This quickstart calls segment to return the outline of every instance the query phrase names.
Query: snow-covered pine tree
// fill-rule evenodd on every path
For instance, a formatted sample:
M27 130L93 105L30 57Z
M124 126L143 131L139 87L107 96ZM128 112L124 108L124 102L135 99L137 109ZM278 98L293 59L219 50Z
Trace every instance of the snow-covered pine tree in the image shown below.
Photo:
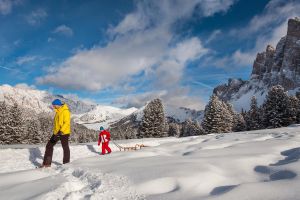
M224 123L225 125L224 118L224 112L226 108L224 108L224 103L221 101L219 99L216 95L213 94L210 99L209 103L206 105L204 113L204 120L203 118L202 126L205 131L205 133L219 133L224 132Z
M170 136L179 137L180 133L180 128L178 124L176 123L169 123L169 127L168 136Z
M241 131L245 131L246 129L246 123L242 114L237 114L239 113L235 114L234 119L235 123L233 129L233 131L237 132Z
M235 116L236 114L234 110L232 105L230 103L226 102L222 102L223 104L223 111L224 109L223 114L224 112L223 119L224 119L223 122L224 122L223 125L223 132L230 132L234 129L233 128L237 122L234 120L236 120Z
M246 113L247 117L245 118L246 122L247 130L257 130L261 128L262 128L261 121L261 117L260 110L258 106L256 97L254 96L253 95L251 99L250 110Z
M144 111L144 115L141 123L139 132L138 136L139 138L148 137L163 137L167 136L167 131L166 122L163 105L160 99L154 99L145 107Z
M3 101L1 101L0 104L0 144L6 144L7 138L8 132L7 134L8 123L8 119L9 111L7 106L5 102Z
M38 144L42 142L42 136L40 122L37 118L32 118L34 119L30 119L26 120L26 122L27 134L26 134L24 139L23 139L22 143L31 144Z
M289 102L289 98L283 87L279 85L276 85L271 88L268 93L266 97L266 99L263 105L263 122L266 128L267 127L271 127L275 128L285 126L289 124L289 117L290 119L288 112Z
M47 141L52 134L53 128L53 120L51 116L47 113L41 113L37 115L39 122L40 126L41 138L41 142L47 142Z
M295 96L289 96L289 100L287 113L288 117L288 122L289 124L298 123L300 112L300 103L299 99Z
M24 122L22 112L17 103L13 103L15 104L10 108L9 112L8 123L7 134L8 132L7 139L7 144L18 144L22 143L23 140L25 135L26 135L26 129L24 125Z
M192 125L192 129L193 131L192 132L196 134L194 135L205 135L205 132L203 128L200 124L199 121L197 121L195 120Z
M298 104L297 109L298 107L296 118L296 122L299 123L300 123L300 92L297 92L296 94L296 98L297 98L299 103Z
M180 135L180 137L194 136L198 135L202 135L204 134L204 130L203 129L200 125L199 122L195 121L193 121L190 119L187 120L183 123L182 128Z

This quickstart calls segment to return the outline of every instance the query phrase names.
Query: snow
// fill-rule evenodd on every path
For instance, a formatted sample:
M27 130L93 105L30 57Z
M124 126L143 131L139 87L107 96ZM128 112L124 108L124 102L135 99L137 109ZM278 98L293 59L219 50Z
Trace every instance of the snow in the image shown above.
M72 100L72 95L68 95L67 94L68 98L60 95L53 95L46 91L36 89L28 87L15 87L8 85L0 85L0 101L6 100L4 101L11 105L15 103L24 108L32 110L37 113L41 113L44 112L49 113L53 113L51 106L52 101L57 98L61 99L63 102L67 103L72 113L72 117L77 123L82 124L91 129L98 130L100 126L108 127L109 124L122 118L136 111L138 109L134 108L123 109L119 108L110 106L98 105L84 102L75 97Z
M183 122L187 120L188 119L196 120L198 121L202 121L204 112L202 111L198 111L185 108L179 107L169 106L165 106L164 108L166 116L171 117L179 121L179 122Z
M51 110L48 103L42 101L42 99L46 99L48 95L46 91L41 91L28 88L23 88L13 87L9 85L1 85L0 88L1 93L2 93L5 100L8 104L11 104L16 103L21 106L25 108L34 110L38 113L43 112L51 112Z
M133 107L131 108L120 108L111 106L91 104L86 103L78 99L78 97L73 97L76 99L72 99L72 95L68 95L68 98L60 95L53 95L48 92L28 87L15 87L8 85L0 85L0 101L4 99L7 103L11 105L14 103L16 103L22 107L35 111L37 113L45 112L48 113L53 113L52 109L50 105L52 101L57 98L60 98L62 101L67 103L72 113L72 117L76 123L81 124L90 129L99 130L99 126L107 127L111 124L120 120L123 118L132 114L136 115L138 121L142 121L144 106L139 109ZM203 113L185 108L179 108L172 106L166 106L165 111L166 115L182 122L189 118L198 120L199 122L203 117Z
M299 199L300 185L299 175L300 171L300 124L284 128L260 130L236 133L216 134L179 138L144 139L113 141L123 146L133 146L137 144L143 144L149 146L136 151L120 152L115 145L111 143L113 153L103 156L99 155L100 148L94 143L71 145L71 163L61 166L62 156L62 146L56 145L54 152L54 162L52 167L48 169L34 169L37 164L41 162L44 147L23 145L11 146L0 146L0 195L2 199L151 199L187 199L201 199L208 200L217 199L228 200L237 199L241 200L252 199L278 200Z
M0 90L0 101L4 101L4 94L2 90Z
M242 109L247 111L248 110L250 109L250 105L252 96L256 96L257 101L258 105L258 106L262 105L266 95L265 93L262 95L259 94L261 93L255 93L255 91L254 90L250 90L239 98L238 99L234 99L231 101L230 102L233 106L235 110L236 111L241 112Z
M203 111L199 111L193 110L186 108L170 106L171 105L164 105L164 109L165 115L166 117L170 117L174 119L180 121L178 122L183 122L189 119L201 121L203 117ZM133 114L136 115L136 120L138 121L142 121L144 113L144 110L146 106L143 106L143 107L134 112Z
M76 123L82 124L88 128L91 129L95 130L99 130L99 126L107 127L112 123L121 119L133 113L139 109L132 107L134 108L123 109L115 107L109 106L97 105L94 109L86 113L78 115L73 115L73 119L74 118Z

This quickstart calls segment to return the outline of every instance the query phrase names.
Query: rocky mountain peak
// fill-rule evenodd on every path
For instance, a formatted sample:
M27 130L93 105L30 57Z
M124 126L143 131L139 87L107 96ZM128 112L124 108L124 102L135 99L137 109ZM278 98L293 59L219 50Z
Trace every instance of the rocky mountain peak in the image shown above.
M276 48L268 44L265 51L258 53L254 61L250 81L245 81L237 87L237 85L230 84L230 78L227 85L225 84L218 86L214 89L214 93L218 95L221 99L233 102L235 98L235 100L243 98L243 95L248 93L248 95L251 90L253 95L257 94L261 95L265 94L270 87L280 84L287 90L293 90L296 88L300 87L300 19L296 17L288 20L288 25L287 32L286 36L282 37L276 46Z
M289 19L288 21L288 25L287 36L296 37L300 38L300 18L296 17L292 19Z

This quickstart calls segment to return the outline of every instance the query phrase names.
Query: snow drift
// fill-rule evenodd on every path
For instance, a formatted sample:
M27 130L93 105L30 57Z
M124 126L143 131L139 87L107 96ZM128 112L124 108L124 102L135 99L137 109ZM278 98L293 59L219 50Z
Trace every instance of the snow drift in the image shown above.
M131 146L137 143L143 143L149 147L137 151L127 152L119 152L116 146L112 145L113 153L105 156L100 156L98 147L94 144L75 145L71 146L71 163L61 166L62 154L61 146L56 146L55 150L53 167L49 169L34 169L37 164L41 162L44 147L32 146L2 146L0 150L0 180L0 196L4 199L148 199L207 199L220 199L225 200L240 199L299 200L300 184L299 174L300 170L300 126L296 125L285 128L273 129L236 133L216 134L183 138L169 138L114 141L123 146Z

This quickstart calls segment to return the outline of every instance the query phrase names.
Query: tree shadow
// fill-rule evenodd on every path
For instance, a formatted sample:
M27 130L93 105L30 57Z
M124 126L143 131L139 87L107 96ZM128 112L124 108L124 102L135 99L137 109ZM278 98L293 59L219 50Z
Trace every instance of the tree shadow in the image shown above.
M294 172L289 170L281 170L277 171L276 168L278 166L284 165L296 162L300 159L300 147L291 149L281 152L281 155L285 156L285 158L281 160L280 160L273 164L269 164L269 166L256 166L254 169L255 172L263 174L269 175L269 180L266 181L275 181L279 180L292 179L296 177L297 175L298 174Z
M291 149L281 152L281 155L286 156L283 160L279 160L277 163L271 164L269 165L272 166L277 166L289 164L295 162L297 162L300 158L300 147Z
M239 185L229 185L227 186L223 186L215 187L210 193L210 195L220 195L226 193L230 191Z
M43 163L38 162L37 159L41 159L43 162L43 157L41 152L39 148L30 148L28 149L29 153L29 161L36 167L42 166L40 165ZM52 161L52 163L54 163L56 165L60 165L62 164L55 161Z
M270 180L272 181L281 180L288 179L292 179L296 177L297 175L297 174L291 171L287 170L282 170L277 172L276 172L270 175Z
M99 154L99 152L97 152L93 145L86 145L88 149L89 150L94 153Z
M265 166L256 166L254 169L255 172L265 174L270 174L271 173L271 169L269 167Z
M36 167L40 166L42 164L38 162L37 159L39 159L43 160L43 158L41 152L39 148L29 148L29 159L32 164Z

